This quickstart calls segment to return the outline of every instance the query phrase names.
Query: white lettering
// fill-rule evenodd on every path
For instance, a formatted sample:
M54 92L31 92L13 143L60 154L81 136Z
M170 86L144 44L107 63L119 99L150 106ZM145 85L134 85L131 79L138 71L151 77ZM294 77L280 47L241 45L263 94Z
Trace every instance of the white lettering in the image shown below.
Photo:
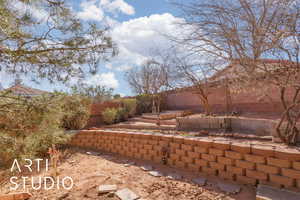
M14 161L10 171L13 172L14 171L14 167L16 164L18 171L19 169L20 174L22 172L18 163L17 159L14 159Z
M28 165L24 165L25 168L26 166L31 173L32 171L31 167L32 165L32 160L30 159L24 159L24 160L29 162L29 164Z
M10 183L15 185L15 187L10 187L10 190L17 190L19 186L16 182L13 181L13 179L18 179L18 178L14 176L15 177L11 177L10 179Z
M72 178L67 176L68 177L64 177L62 180L62 185L65 190L69 190L72 189L73 185L74 185L73 180ZM70 184L69 187L67 187L65 186L65 182L68 181L69 179ZM66 180L67 178L68 180Z

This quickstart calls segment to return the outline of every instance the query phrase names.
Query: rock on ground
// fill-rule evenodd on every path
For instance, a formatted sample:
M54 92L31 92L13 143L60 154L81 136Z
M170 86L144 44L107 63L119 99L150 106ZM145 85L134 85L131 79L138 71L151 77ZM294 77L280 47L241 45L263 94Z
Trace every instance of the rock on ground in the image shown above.
M226 183L219 182L218 184L218 188L222 191L228 194L235 194L239 192L240 192L241 188L240 186L234 184Z
M124 188L126 189L118 190L116 193L117 196L122 200L135 200L139 198L139 196L129 189L128 188Z
M106 193L113 192L117 190L117 185L100 185L99 188L99 193Z
M163 176L160 172L156 171L150 171L149 174L155 177L159 177Z
M256 200L299 200L300 198L300 193L293 192L276 188L270 186L262 185L258 185L257 189Z
M207 179L205 178L198 178L191 180L196 184L200 186L202 186L206 185Z
M142 166L141 169L145 171L149 171L153 170L153 167L149 165L144 165L146 166Z

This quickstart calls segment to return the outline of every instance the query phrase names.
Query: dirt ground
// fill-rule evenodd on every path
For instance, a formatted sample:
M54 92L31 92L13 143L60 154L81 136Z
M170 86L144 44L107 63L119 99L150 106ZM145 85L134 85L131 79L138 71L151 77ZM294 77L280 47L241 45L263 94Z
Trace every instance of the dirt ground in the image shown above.
M150 165L154 167L154 170L161 172L164 176L160 177L152 177L149 172L141 170L141 166L150 164L146 162L101 152L92 155L88 155L86 150L72 149L68 149L64 154L65 158L59 167L60 176L71 176L74 182L74 187L70 190L59 189L34 191L32 188L28 191L34 195L30 200L116 200L119 198L112 194L108 194L100 195L98 191L99 185L106 184L114 184L118 186L118 189L128 188L138 195L144 200L229 200L233 199L242 200L251 200L255 199L255 188L247 186L241 186L241 190L238 194L232 195L228 195L218 189L217 184L221 180L214 177L207 177L207 185L202 187L192 183L193 178L204 177L203 175L196 176L192 173L180 171L173 168L162 165ZM165 177L171 173L181 174L183 178L180 180L172 180ZM8 184L1 185L0 193L4 194L9 193L9 187L12 185ZM134 161L135 164L127 166L125 165ZM47 175L44 172L39 175ZM30 184L27 188L31 188ZM37 176L38 174L33 175Z

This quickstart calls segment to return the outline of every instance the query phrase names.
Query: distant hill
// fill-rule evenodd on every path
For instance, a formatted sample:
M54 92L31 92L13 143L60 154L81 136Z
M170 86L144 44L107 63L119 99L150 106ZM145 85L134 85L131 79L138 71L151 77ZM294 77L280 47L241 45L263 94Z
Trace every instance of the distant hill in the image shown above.
M1 83L0 84L0 91L4 89Z

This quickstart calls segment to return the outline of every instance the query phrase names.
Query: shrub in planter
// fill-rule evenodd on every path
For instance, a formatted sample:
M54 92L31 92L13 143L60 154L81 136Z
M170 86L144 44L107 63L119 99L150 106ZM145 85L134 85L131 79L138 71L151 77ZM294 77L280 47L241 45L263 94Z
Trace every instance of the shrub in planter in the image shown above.
M142 95L138 95L136 98L137 103L137 107L136 110L137 114L148 113L152 112L152 99L151 95L148 95L144 94Z
M63 97L62 102L63 100L63 104L62 108L64 113L65 113L62 119L62 127L66 129L70 129L75 130L81 129L85 127L90 117L90 109L92 101L89 98L78 95L73 95L71 96L67 96Z
M122 103L125 110L128 112L128 116L131 117L135 116L136 112L137 104L137 100L135 99L122 99Z
M118 113L118 109L114 108L108 108L104 110L102 114L104 123L108 124L112 124L116 122L117 121Z
M129 117L129 113L126 108L123 108L121 107L117 109L117 120L118 122L127 121Z

